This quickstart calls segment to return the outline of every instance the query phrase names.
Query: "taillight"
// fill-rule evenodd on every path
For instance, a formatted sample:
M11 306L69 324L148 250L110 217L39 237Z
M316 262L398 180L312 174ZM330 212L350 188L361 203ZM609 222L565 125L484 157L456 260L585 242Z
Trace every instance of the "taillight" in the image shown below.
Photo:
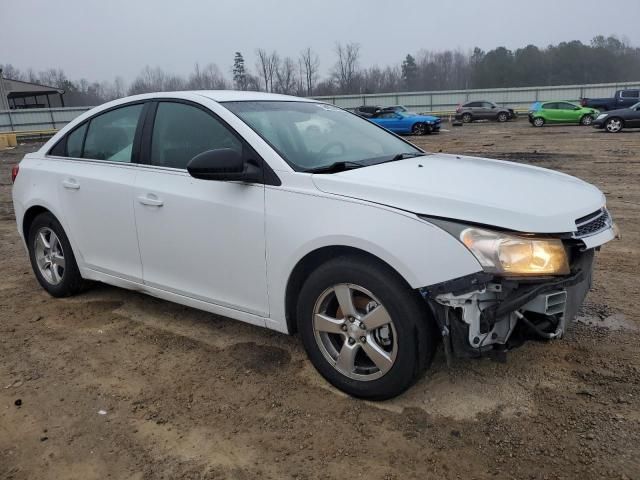
M14 183L19 172L19 165L15 165L12 167L11 176L11 180L12 184Z

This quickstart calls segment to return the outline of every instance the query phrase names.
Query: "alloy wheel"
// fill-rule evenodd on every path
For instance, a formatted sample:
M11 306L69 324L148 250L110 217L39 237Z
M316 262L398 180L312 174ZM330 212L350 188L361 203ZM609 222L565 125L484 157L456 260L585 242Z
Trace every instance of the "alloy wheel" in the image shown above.
M315 304L313 312L313 329L316 342L325 359L340 373L354 380L367 381L378 379L387 373L394 365L398 351L397 334L392 318L380 301L368 290L358 285L342 283L329 288L320 295Z
M535 118L533 122L536 127L541 127L544 125L544 121L542 118L538 117L536 118Z
M416 123L412 128L412 133L415 135L424 135L426 132L426 127L425 125L421 123Z
M611 119L607 121L606 126L606 130L611 133L615 133L621 130L622 128L622 124L621 120L617 119Z
M592 124L593 120L592 116L588 115L585 115L582 119L581 123L585 126L588 126Z
M35 257L39 272L46 281L52 285L58 285L63 279L66 264L62 245L58 237L54 231L47 227L42 227L37 233L35 237L34 246Z

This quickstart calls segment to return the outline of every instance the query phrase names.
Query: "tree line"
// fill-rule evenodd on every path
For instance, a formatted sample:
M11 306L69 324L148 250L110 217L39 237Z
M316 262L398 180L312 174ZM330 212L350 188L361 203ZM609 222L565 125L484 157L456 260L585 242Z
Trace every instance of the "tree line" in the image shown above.
M296 56L282 56L277 52L259 48L254 51L254 64L250 66L241 52L235 52L228 76L214 62L203 66L196 64L190 73L183 75L169 73L158 67L145 67L128 86L120 76L111 81L91 82L84 80L69 80L62 69L50 69L36 73L33 69L22 71L9 64L1 65L4 77L48 85L64 89L68 105L94 105L127 95L159 91L211 89L227 89L252 90L306 96L486 88L620 82L640 80L640 49L616 37L598 35L588 45L576 40L540 48L532 44L515 50L499 47L486 52L477 47L470 51L455 50L433 51L424 49L408 55L397 65L363 67L361 59L362 47L357 43L336 43L328 74L322 75L320 56L311 48L305 48Z

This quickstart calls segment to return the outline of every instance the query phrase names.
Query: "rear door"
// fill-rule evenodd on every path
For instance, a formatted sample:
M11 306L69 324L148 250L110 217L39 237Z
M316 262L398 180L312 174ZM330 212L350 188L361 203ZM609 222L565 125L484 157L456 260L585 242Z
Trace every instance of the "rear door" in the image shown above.
M145 106L142 102L117 107L95 116L72 131L54 148L58 165L59 196L69 233L75 244L76 252L84 266L97 271L141 283L142 273L133 208L133 187L136 175L137 146L139 141L142 112Z
M558 104L555 102L549 102L541 105L540 109L546 121L551 122L557 122L561 121L558 109Z
M492 108L493 106L494 105L489 102L481 102L481 105L478 110L479 111L478 116L478 118L487 119L492 119L495 115L494 109Z
M143 146L143 160L147 165L140 168L136 181L134 198L136 222L146 285L176 294L264 317L268 315L266 277L264 207L264 184L204 180L192 178L186 170L187 163L196 155L205 151L222 148L231 148L245 155L253 154L247 144L217 116L202 105L183 101L163 100L155 103L145 122Z

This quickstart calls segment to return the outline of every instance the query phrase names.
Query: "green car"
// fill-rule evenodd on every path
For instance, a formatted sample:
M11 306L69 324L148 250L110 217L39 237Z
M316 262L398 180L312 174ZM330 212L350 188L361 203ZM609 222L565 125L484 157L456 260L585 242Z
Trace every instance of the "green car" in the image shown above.
M546 123L554 124L559 123L573 123L587 126L592 124L593 120L599 115L599 111L592 108L588 108L572 103L564 101L554 101L550 102L535 102L532 106L528 114L529 122L534 126L541 127Z

